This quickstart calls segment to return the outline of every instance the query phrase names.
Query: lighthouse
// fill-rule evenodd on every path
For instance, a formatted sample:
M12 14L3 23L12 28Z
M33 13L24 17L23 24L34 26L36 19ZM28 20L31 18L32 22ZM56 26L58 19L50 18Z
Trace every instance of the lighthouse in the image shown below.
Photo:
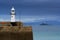
M11 22L15 22L15 11L14 7L12 7L11 12Z

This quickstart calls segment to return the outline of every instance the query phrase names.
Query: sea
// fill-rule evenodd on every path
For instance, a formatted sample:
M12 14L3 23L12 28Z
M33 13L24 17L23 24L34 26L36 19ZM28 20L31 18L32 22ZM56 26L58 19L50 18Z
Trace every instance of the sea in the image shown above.
M33 36L33 40L60 40L60 25L41 25L35 24L37 25L30 24L29 27L31 25L32 26ZM25 23L25 25L26 25L26 24ZM28 24L27 25L28 27Z

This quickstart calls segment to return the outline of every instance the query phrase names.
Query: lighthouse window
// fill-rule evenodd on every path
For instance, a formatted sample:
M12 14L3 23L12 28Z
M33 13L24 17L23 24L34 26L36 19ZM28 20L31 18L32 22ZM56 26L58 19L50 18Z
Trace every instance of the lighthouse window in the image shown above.
M14 12L14 10L11 11Z

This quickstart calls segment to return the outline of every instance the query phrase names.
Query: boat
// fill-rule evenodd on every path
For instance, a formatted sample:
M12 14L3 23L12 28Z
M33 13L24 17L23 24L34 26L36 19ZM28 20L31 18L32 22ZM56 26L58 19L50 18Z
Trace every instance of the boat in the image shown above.
M44 23L39 24L42 25L47 25L49 24L42 22Z

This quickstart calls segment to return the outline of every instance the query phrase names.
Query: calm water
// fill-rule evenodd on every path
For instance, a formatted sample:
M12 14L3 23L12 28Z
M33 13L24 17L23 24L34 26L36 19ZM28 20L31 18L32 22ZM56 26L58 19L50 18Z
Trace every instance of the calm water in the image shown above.
M46 25L48 26L44 25L46 26L37 25L33 25L32 29L33 27L33 39L36 40L60 40L60 25Z

